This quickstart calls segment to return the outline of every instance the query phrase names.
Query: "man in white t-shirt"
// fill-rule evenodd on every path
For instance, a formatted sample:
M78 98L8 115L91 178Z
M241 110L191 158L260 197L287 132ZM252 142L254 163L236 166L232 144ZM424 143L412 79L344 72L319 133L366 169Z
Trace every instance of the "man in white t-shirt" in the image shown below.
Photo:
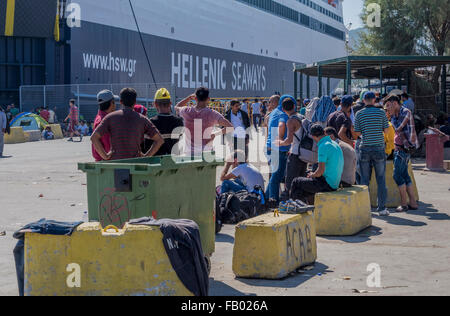
M261 104L258 99L255 99L255 103L252 104L253 122L253 124L257 132L258 132L259 128L261 125Z
M237 150L228 161L224 170L221 176L221 181L223 181L221 189L221 193L234 192L240 192L238 191L246 190L250 192L254 191L255 186L259 186L264 190L264 179L262 175L257 168L252 165L246 161L244 152L240 150ZM229 171L233 166L233 170Z

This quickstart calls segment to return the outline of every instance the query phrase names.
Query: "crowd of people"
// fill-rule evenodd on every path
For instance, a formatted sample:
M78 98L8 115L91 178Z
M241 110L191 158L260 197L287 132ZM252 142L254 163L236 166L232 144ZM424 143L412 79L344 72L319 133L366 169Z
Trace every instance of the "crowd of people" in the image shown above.
M413 115L402 96L392 94L379 98L372 92L366 92L357 98L353 96L316 98L305 102L305 106L299 107L302 103L290 96L273 95L267 102L256 100L253 104L232 100L225 116L209 108L210 97L208 88L201 88L177 104L173 114L170 92L163 88L157 91L154 100L158 115L150 119L146 116L146 108L136 105L137 95L135 89L127 88L121 91L119 98L122 109L116 111L115 96L108 89L98 93L99 111L94 124L94 130L91 138L93 155L96 161L111 160L174 154L174 147L184 135L185 142L184 151L176 153L195 157L213 149L213 142L217 136L223 136L229 140L231 154L221 177L222 182L221 192L252 191L255 186L265 187L263 174L249 162L250 127L252 122L256 132L261 127L266 128L266 152L271 170L266 192L267 199L278 202L290 199L311 203L315 193L335 191L341 187L350 187L356 184L369 185L374 170L378 187L378 213L383 216L389 215L386 205L386 161L390 155L394 160L394 179L398 186L402 202L397 211L402 212L418 207L408 170L411 150L416 147L417 139ZM68 119L76 117L78 111L73 103ZM194 101L196 106L189 106Z
M369 91L357 96L325 96L308 100L297 100L288 95L275 95L268 99L242 100L231 100L224 115L209 107L210 100L209 89L201 87L173 107L169 90L162 88L156 92L154 100L157 115L151 118L147 117L147 108L136 104L138 94L133 88L124 88L117 97L109 90L99 91L97 98L99 109L92 127L81 119L75 100L71 100L69 113L65 120L70 142L75 137L91 136L93 157L97 161L168 155L200 156L204 151L213 151L213 141L220 135L229 145L230 156L221 177L222 183L220 192L252 191L255 186L266 188L265 197L276 203L290 199L312 204L315 193L333 191L359 184L368 186L374 171L378 189L378 213L383 216L389 215L386 205L386 159L394 159L394 179L398 186L402 202L396 211L400 212L419 208L408 172L411 153L418 145L414 114L414 103L407 94L398 95L393 93L381 96ZM263 174L249 162L249 145L251 140L252 126L257 133L263 130L267 141L265 151L270 169L269 183L265 186ZM17 115L18 111L13 104L6 112L0 112L0 127L4 134L9 116ZM57 122L55 111L40 107L38 114L48 122ZM49 126L42 131L42 137L47 140L55 138ZM440 130L448 129L448 118L439 118ZM183 137L185 141L183 153L177 145ZM116 104L116 99L120 100L120 110ZM0 137L0 157L3 148Z
M267 128L267 145L266 149L271 172L266 192L267 198L275 201L300 200L313 205L315 193L335 191L341 187L346 188L356 184L369 186L374 171L378 189L378 212L380 216L387 216L391 213L386 207L386 162L390 156L394 161L394 180L398 186L402 204L395 211L402 212L419 208L408 171L411 154L418 145L414 116L414 103L406 94L398 95L394 93L380 97L373 92L368 91L358 96L328 97L316 98L302 102L286 95L281 97L276 94L270 98L262 124ZM236 171L221 176L227 191L241 189L248 183L255 183L247 176ZM243 115L237 111L232 108L232 115ZM281 189L284 182L284 190Z

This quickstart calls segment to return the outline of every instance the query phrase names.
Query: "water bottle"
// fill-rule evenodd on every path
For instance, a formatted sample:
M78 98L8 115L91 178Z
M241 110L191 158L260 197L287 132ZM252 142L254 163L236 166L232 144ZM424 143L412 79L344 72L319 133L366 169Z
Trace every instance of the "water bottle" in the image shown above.
M86 211L83 213L82 222L87 223L89 222L88 211Z

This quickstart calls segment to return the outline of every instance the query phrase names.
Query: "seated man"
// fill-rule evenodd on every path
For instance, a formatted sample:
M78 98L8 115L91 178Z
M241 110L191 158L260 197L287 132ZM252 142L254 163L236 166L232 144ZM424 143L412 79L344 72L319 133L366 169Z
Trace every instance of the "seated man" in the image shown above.
M251 192L255 190L255 186L259 186L264 189L264 179L262 175L258 170L258 169L246 161L245 155L244 151L237 150L228 161L224 170L221 176L221 181L223 181L221 190L221 194L229 192L238 192L244 190ZM229 171L231 167L235 168L230 172Z
M344 158L343 153L339 145L328 136L326 136L323 127L317 123L316 125L312 126L310 134L318 145L318 161L319 163L317 171L309 174L307 178L300 177L295 179L294 180L291 187L290 197L294 200L301 200L307 203L311 203L311 198L317 193L334 191L338 189L340 184L342 175L344 168Z
M329 127L325 129L325 134L328 136L334 141L338 143L343 153L344 159L344 170L342 176L341 183L344 188L348 188L356 184L356 164L357 160L356 157L356 153L353 147L352 147L346 143L339 139L337 131L333 127Z

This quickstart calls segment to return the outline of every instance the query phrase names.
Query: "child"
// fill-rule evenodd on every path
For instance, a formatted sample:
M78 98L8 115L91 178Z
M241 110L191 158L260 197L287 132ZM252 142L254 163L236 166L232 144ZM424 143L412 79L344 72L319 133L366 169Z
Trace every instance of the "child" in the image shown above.
M45 140L52 140L54 139L54 135L52 131L50 126L47 126L43 132L42 134L42 138Z

